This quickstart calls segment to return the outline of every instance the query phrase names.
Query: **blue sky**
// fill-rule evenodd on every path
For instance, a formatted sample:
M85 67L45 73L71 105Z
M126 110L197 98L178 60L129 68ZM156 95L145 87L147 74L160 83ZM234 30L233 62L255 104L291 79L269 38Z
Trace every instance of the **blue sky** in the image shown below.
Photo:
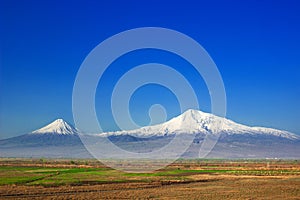
M26 133L40 127L57 118L62 118L72 123L72 89L76 74L82 62L91 50L103 40L122 31L134 28L152 26L170 28L181 32L193 38L205 48L217 65L224 81L227 97L227 117L235 121L249 125L264 126L288 130L300 135L300 35L300 4L297 0L278 1L155 1L80 1L1 1L0 8L0 138L5 138ZM154 85L148 85L138 90L132 98L130 106L133 117L141 126L149 122L148 109L151 104L160 103L167 106L168 119L179 114L178 103L172 94L165 88ZM112 83L116 79L115 75L122 72L118 66L133 67L134 63L145 63L153 60L170 65L187 64L167 52L151 51L144 51L121 57L105 76ZM104 116L103 126L105 130L117 130L105 103L109 101L102 99L110 93L111 85L107 82L98 86L96 98L96 109L103 111L97 116ZM191 68L187 66L182 73L187 75L197 90L201 108L205 111L210 111L210 102L208 93L203 81L196 78ZM162 90L163 96L156 95Z

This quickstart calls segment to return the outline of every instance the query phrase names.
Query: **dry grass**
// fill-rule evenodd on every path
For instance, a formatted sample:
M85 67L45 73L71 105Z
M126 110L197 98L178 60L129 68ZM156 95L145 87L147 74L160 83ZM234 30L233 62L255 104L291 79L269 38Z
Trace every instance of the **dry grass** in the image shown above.
M19 198L26 199L300 199L300 166L298 161L220 161L216 160L196 161L179 161L167 167L167 168L151 174L128 174L109 169L94 160L86 161L79 160L71 162L68 160L1 160L0 166L5 167L10 166L13 171L5 170L0 173L0 178L3 179L13 177L19 177L25 174L30 178L34 178L39 177L40 173L46 173L45 177L27 182L21 182L18 184L11 183L0 186L0 199L15 199ZM51 180L56 178L68 178L61 181L69 180L63 184L54 185L52 184L37 184L37 183ZM60 170L61 174L57 173L48 172L53 169ZM97 180L102 178L107 181L97 182ZM63 171L67 169L73 171Z

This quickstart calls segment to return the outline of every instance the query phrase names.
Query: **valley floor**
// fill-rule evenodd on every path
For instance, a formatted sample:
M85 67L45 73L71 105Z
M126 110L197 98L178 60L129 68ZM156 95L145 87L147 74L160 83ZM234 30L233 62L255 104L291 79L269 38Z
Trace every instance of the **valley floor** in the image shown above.
M40 159L36 160L26 159L0 159L0 199L300 199L300 161L256 161L196 160L180 160L164 169L151 173L127 173L114 170L106 167L94 160L50 160Z

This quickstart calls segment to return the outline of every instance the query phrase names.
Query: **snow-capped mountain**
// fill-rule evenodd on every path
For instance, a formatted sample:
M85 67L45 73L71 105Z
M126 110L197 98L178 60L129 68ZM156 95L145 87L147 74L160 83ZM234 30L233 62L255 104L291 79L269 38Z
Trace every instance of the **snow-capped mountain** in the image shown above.
M156 125L143 127L139 129L124 131L111 132L99 134L101 136L106 136L129 135L139 137L162 136L177 134L200 134L204 135L208 134L212 134L220 132L224 135L230 135L228 136L237 135L249 135L272 136L280 137L294 140L300 138L299 136L289 132L270 128L258 127L251 127L244 125L236 123L234 121L213 115L214 114L207 113L197 110L190 109L182 114L164 123Z
M192 135L194 139L189 148L181 157L194 158L198 158L199 154L199 149L202 145L206 135L211 134L221 133L217 143L209 154L208 158L294 158L298 159L300 155L300 138L299 136L289 132L275 129L259 127L251 127L233 122L234 121L196 110L187 110L186 112L164 123L156 125L143 127L139 129L126 131L109 132L93 135L81 134L79 130L70 125L62 119L58 119L38 130L19 136L3 140L0 140L0 157L69 157L82 158L91 157L82 142L82 139L91 142L92 145L99 145L102 140L106 137L118 146L129 151L136 152L149 152L162 147L170 142L175 134L186 134L188 137Z
M79 132L77 129L70 125L62 119L56 119L56 120L49 124L39 129L32 132L31 134L47 134L51 133L53 134L68 135L79 134Z
M2 140L0 140L0 157L50 157L54 158L69 157L75 158L90 157L90 155L85 148L81 141L79 135L79 131L71 125L66 122L62 119L58 119L39 129L29 133L15 137L10 138Z

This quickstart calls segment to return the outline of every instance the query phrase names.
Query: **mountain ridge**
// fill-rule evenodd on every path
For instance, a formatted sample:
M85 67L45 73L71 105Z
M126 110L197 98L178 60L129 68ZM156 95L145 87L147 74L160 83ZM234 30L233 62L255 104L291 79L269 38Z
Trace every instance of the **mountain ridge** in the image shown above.
M156 125L143 127L139 129L126 131L109 132L93 135L80 133L80 131L61 119L56 120L41 128L30 133L2 140L0 140L0 157L43 157L64 158L68 157L77 158L88 158L92 157L86 148L84 141L88 141L88 144L95 145L99 145L104 138L99 136L107 136L109 140L121 148L133 152L150 152L160 148L168 144L173 138L174 134L191 134L194 139L188 150L181 156L184 158L199 158L199 149L202 145L206 134L213 134L222 131L218 141L208 156L208 158L284 158L292 159L299 158L300 152L300 137L289 132L275 129L260 127L251 127L233 122L234 121L196 110L187 110L186 112L164 123ZM223 125L219 125L222 121Z
M252 127L237 123L229 119L224 118L208 113L203 112L198 110L189 109L178 116L173 118L166 122L160 124L142 127L138 129L112 132L108 132L97 134L100 136L130 135L139 137L162 136L176 134L195 134L200 133L205 135L208 134L213 134L219 132L229 135L240 135L244 134L257 135L268 135L286 138L294 140L300 139L300 136L293 133L287 131L270 128L262 127Z
M224 118L208 113L199 110L189 109L183 113L163 123L149 126L142 127L138 129L130 130L126 130L110 132L104 132L95 135L100 136L108 136L129 135L142 138L156 136L164 136L178 134L200 134L204 135L211 134L220 133L228 135L258 135L273 136L285 138L293 140L300 140L300 136L297 135L288 131L271 128L254 126L253 127L237 123L229 119ZM79 130L66 122L62 119L57 119L45 126L28 134L46 134L69 135L78 135L82 133Z

